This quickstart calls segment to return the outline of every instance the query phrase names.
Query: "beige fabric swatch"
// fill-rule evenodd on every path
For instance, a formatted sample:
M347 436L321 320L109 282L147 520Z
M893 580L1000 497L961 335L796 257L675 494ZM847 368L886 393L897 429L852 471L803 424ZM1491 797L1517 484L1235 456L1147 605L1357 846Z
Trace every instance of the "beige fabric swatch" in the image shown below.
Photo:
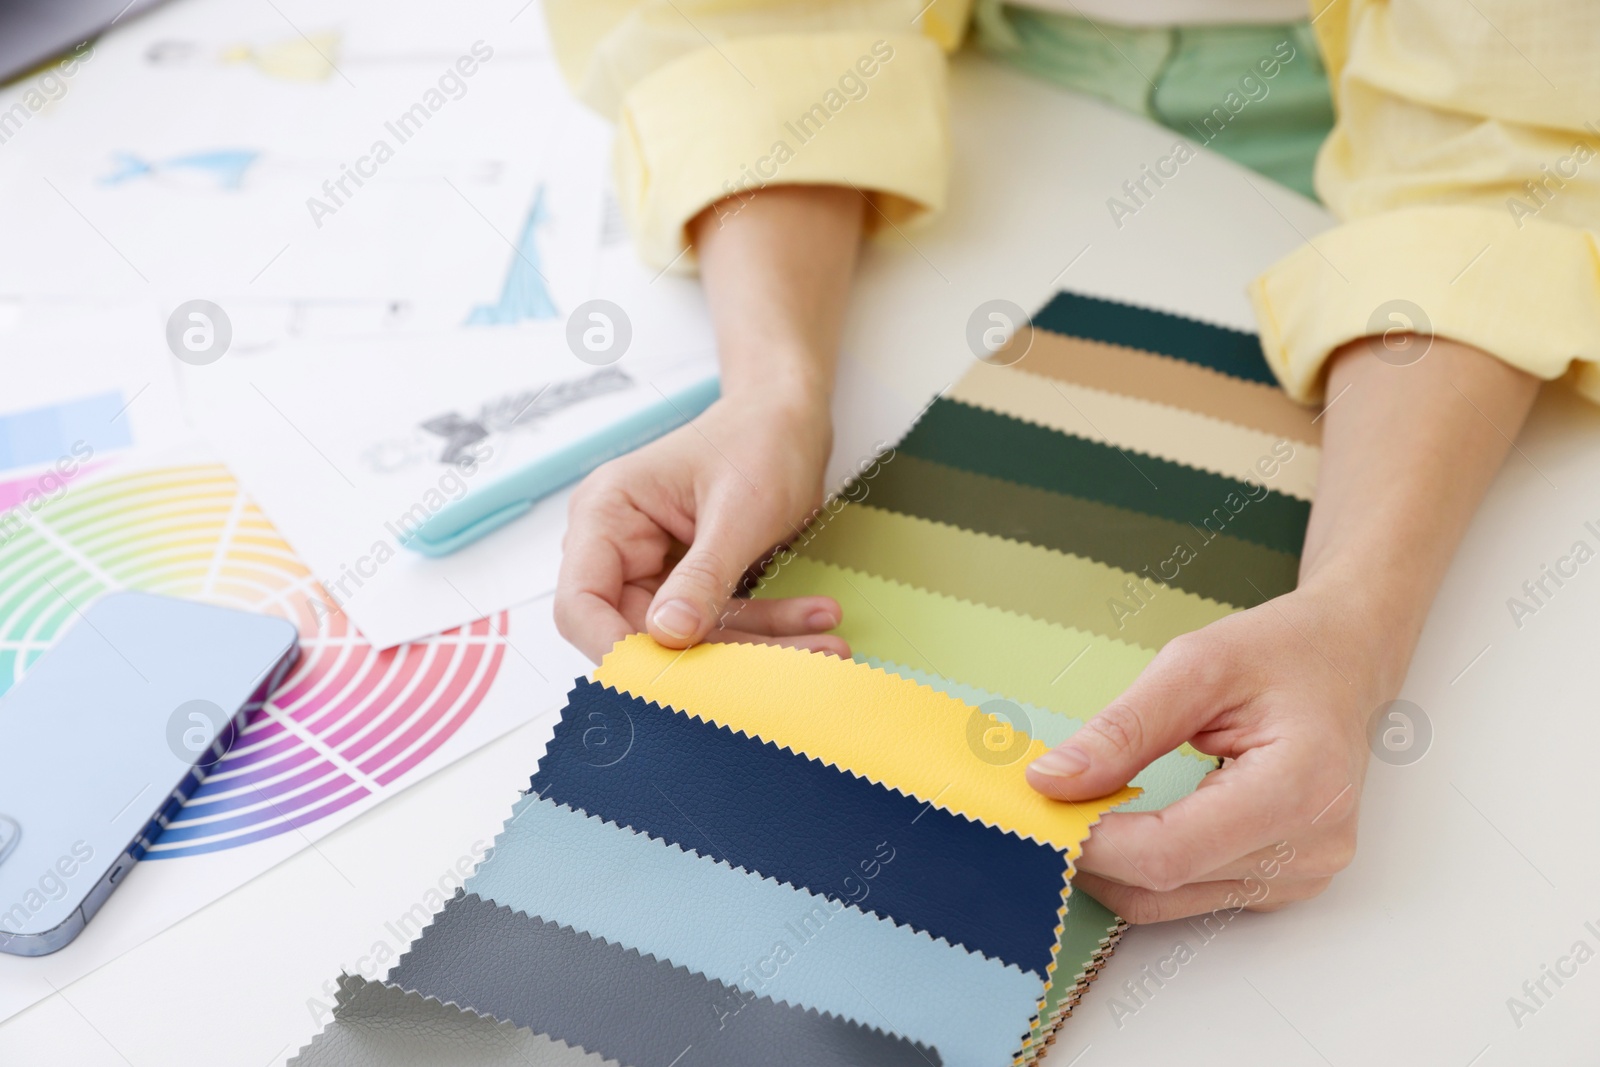
M1204 366L1142 350L1033 329L1028 353L1013 366L1031 373L1189 410L1297 442L1316 444L1321 440L1315 411L1297 404L1278 388L1262 383L1237 379ZM1013 344L1030 335L1020 334Z
M1022 371L1022 364L1001 368L978 362L946 394L949 398L1127 451L1138 452L1237 479L1249 479L1290 496L1311 500L1321 453L1316 447L1184 409Z

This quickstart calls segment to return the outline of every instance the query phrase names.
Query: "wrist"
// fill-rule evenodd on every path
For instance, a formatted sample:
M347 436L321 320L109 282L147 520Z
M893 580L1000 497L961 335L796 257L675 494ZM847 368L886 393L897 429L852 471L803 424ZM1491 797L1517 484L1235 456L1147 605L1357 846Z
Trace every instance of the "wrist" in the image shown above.
M815 357L804 354L789 354L775 345L757 358L731 358L725 353L722 363L722 396L730 402L771 412L778 416L792 416L810 421L821 420L831 426L832 368Z
M780 376L755 381L745 377L730 385L725 378L721 396L714 407L762 441L781 442L820 472L832 450L833 434L830 397L827 392L806 383L796 383Z
M1305 606L1306 616L1316 621L1307 637L1335 663L1348 682L1366 689L1366 696L1380 701L1392 699L1404 682L1428 607L1412 593L1404 576L1375 574L1370 569L1357 572L1328 567L1303 576L1292 597Z

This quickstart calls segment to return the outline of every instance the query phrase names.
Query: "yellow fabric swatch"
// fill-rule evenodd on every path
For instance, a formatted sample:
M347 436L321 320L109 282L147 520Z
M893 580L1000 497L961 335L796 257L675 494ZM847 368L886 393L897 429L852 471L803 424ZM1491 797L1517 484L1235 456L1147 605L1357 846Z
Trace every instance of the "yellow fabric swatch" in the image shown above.
M945 809L1055 847L1075 861L1091 828L1106 811L1139 795L1137 789L1125 789L1091 802L1076 803L1051 800L1034 791L1023 777L1027 764L1047 748L994 717L937 691L861 664L826 655L768 645L704 644L683 652L662 647L646 635L633 635L614 647L594 674L602 684L802 753Z
M1237 479L1247 478L1298 499L1313 499L1321 453L1317 445L1285 441L1279 436L1187 410L1038 375L1017 368L977 363L946 393L947 397L1072 435ZM1271 478L1264 477L1263 468L1273 470ZM1293 458L1281 461L1285 452Z
M1196 630L1234 612L1236 608L1082 557L856 503L840 510L802 550L806 557L936 592L1154 649L1181 634Z

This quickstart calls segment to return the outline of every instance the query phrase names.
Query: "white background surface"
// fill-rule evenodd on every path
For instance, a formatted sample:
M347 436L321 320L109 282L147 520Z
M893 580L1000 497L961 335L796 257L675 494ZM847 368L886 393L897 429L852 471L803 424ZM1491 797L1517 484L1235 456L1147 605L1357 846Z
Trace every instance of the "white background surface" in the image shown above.
M1133 930L1067 1027L1049 1061L1057 1067L1111 1064L1575 1064L1594 1062L1600 1026L1600 962L1590 961L1518 1029L1505 1001L1581 938L1600 949L1584 920L1600 921L1600 858L1592 755L1600 738L1593 650L1600 611L1600 563L1585 569L1518 632L1504 602L1600 518L1600 414L1549 388L1454 562L1402 695L1422 706L1434 725L1432 749L1412 767L1373 766L1364 798L1359 858L1322 898L1270 916L1240 916L1120 1027L1108 1009L1116 988L1196 933L1182 923ZM1328 223L1314 207L1210 155L1192 162L1118 231L1104 201L1172 145L1172 135L969 59L959 64L954 86L957 156L952 212L937 230L886 237L868 252L853 315L839 397L838 472L850 467L876 437L892 439L915 411L965 364L964 321L976 303L997 295L1034 308L1059 285L1130 299L1249 329L1245 281ZM426 781L127 955L0 1027L0 1064L263 1066L284 1061L321 1026L310 1005L340 968L355 970L379 943L395 955L405 947L388 928L478 841L489 842L539 757L552 718L547 716Z

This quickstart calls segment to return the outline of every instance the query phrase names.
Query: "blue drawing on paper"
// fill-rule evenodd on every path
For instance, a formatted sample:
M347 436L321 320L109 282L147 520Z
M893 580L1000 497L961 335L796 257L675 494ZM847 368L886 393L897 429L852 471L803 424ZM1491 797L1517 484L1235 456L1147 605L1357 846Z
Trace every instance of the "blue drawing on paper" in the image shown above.
M239 188L246 172L259 156L257 151L237 149L221 149L181 155L159 160L146 160L132 153L120 152L115 155L117 169L99 180L102 185L119 185L132 180L168 174L199 175L212 177L219 189L231 190Z
M544 190L541 185L525 220L512 255L498 300L494 303L477 305L471 311L465 322L467 326L486 326L509 325L524 321L554 318L558 313L541 271L537 237L547 218L544 202Z

